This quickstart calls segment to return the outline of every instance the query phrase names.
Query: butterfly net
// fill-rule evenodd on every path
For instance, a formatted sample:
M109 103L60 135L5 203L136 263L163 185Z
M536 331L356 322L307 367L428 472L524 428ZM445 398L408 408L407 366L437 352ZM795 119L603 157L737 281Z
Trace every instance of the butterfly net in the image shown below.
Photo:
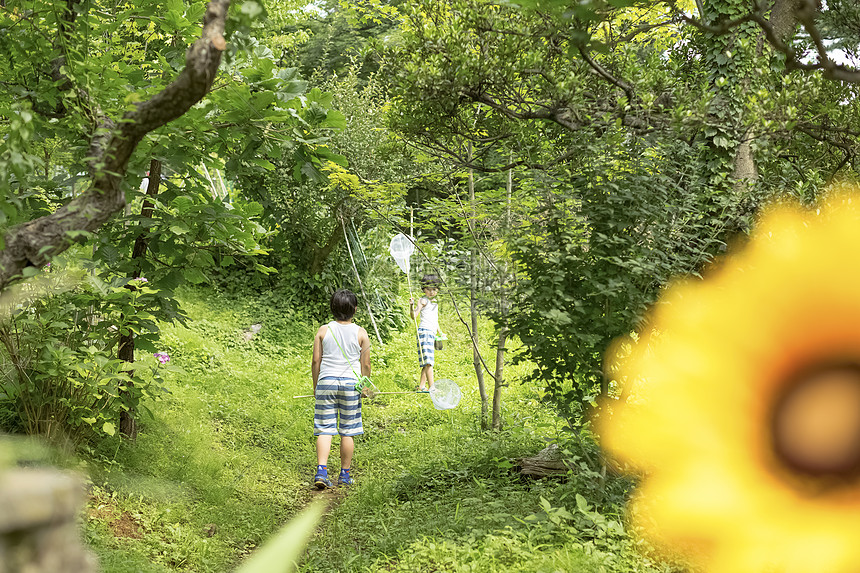
M410 257L414 250L414 245L408 237L401 233L393 237L390 243L389 250L390 254L403 272L408 274Z
M458 404L462 396L459 386L451 380L447 379L439 379L435 381L434 386L429 393L431 399L436 409L441 410L445 410L455 408Z

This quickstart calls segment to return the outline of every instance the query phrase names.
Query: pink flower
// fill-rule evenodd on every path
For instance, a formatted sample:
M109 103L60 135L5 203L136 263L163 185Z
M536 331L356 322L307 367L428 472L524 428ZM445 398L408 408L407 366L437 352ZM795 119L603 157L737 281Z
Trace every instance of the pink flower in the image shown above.
M165 352L158 352L153 355L158 359L161 364L165 364L170 361L170 356Z

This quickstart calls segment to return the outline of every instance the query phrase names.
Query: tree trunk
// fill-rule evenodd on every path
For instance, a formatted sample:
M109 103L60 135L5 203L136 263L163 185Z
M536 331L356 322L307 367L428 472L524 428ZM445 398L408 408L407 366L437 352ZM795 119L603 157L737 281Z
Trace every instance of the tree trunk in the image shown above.
M322 246L312 245L312 259L310 265L309 273L312 277L321 273L324 265L330 255L342 239L341 234L337 228L338 225L336 224L326 244Z
M494 380L494 388L492 410L492 429L500 430L503 424L501 413L501 401L503 388L506 386L504 376L504 364L508 329L506 322L509 310L507 293L509 280L507 258L502 263L499 275L499 304L501 323L498 334ZM503 229L504 235L509 237L511 228L511 202L513 182L512 175L512 170L509 169L507 174L506 191L506 208Z
M758 174L752 150L753 131L751 127L744 135L743 139L736 148L733 164L733 170L732 177L734 181L733 186L736 193L743 193L747 188L755 183L758 179Z
M120 415L119 426L121 434L132 440L136 439L138 431L136 417L136 409L132 407L127 411L121 411ZM133 334L130 332L126 335L121 334L119 339L118 356L119 359L130 364L134 362L134 341ZM126 372L131 376L134 372L130 367ZM134 384L130 379L126 384L130 387ZM120 390L120 394L128 394L128 390Z
M774 35L781 41L787 40L789 36L793 34L797 24L796 10L801 6L801 0L773 0L769 21L773 29Z
M141 213L141 218L151 218L155 205L148 199L156 197L159 191L161 176L161 162L152 158L150 165L147 187L146 197L143 202ZM140 263L145 257L148 245L148 238L146 234L142 233L136 237L132 253L132 259L135 270L129 278L136 278L140 273L141 267ZM136 413L135 408L120 412L120 421L119 425L121 433L132 440L136 439L137 433ZM134 362L135 341L133 333L129 332L127 335L120 334L117 356L121 360L130 364ZM133 377L133 368L129 367L126 371L129 377ZM127 383L129 387L133 387L133 383L130 379ZM120 391L121 395L128 394L128 390ZM129 288L137 288L134 286L129 284Z
M475 370L481 402L481 429L488 429L489 402L483 372L482 363L478 347L478 320L477 301L478 279L478 256L477 243L470 250L470 306L471 328L473 355L473 366ZM468 189L472 220L476 218L475 193L473 170L469 167L468 174ZM469 160L471 163L471 144L469 144ZM478 239L473 236L475 243Z
M502 429L503 423L501 415L501 411L502 391L504 383L504 370L505 346L508 330L506 326L502 326L499 330L496 354L496 360L494 376L495 379L492 408L492 430L498 430Z
M735 151L732 176L734 181L733 188L736 193L742 193L759 179L753 151L753 143L755 139L755 131L749 127L743 134L742 139ZM781 42L792 36L797 25L796 11L800 6L801 0L772 0L769 20L774 34ZM763 31L759 34L757 55L760 59L764 54L764 47L767 42ZM741 79L746 92L749 88L752 79L749 75Z

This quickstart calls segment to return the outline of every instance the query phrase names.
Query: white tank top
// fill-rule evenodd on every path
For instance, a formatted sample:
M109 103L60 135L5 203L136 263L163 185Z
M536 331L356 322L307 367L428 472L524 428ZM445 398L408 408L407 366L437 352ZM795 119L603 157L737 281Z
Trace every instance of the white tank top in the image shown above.
M439 329L439 322L438 303L431 301L426 297L421 297L420 301L426 301L427 304L421 308L420 317L419 328L429 330L435 334Z
M327 324L327 331L322 341L322 357L319 378L330 377L349 378L356 379L361 372L360 359L361 350L358 340L359 326L353 323L343 324L333 321Z

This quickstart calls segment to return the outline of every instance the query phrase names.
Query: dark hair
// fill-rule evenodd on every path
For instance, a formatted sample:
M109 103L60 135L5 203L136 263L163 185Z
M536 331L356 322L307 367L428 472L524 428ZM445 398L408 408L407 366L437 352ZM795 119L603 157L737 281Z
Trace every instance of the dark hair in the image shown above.
M441 284L441 280L439 276L435 274L429 274L423 276L421 280L421 285L422 289L430 288L434 288L438 289L439 285Z
M355 314L358 303L356 295L348 289L339 289L331 296L330 306L334 319L343 321L351 319Z

